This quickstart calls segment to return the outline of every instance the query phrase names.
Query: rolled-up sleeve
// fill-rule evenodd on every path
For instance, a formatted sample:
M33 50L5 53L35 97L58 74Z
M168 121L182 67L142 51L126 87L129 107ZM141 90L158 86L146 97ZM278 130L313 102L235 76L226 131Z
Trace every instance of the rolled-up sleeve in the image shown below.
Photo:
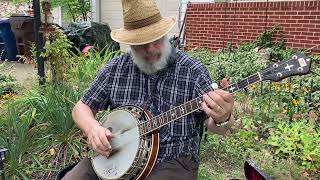
M109 71L108 65L102 69L96 77L93 82L85 92L82 97L81 100L84 104L88 105L92 110L94 110L98 111L107 109L109 105L109 95L107 91Z

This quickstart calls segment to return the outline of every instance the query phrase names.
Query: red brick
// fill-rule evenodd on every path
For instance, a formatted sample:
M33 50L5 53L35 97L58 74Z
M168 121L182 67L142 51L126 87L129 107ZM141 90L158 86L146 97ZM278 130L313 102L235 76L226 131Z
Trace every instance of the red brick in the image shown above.
M288 20L287 18L286 23L296 23L300 20L289 19ZM305 21L304 19L303 21ZM309 22L309 21L308 20L308 22Z
M307 28L316 28L316 25L314 24L303 24L302 27Z
M297 23L310 23L310 20L303 19L301 20L297 20Z
M303 16L304 19L308 19L312 20L316 19L317 16Z
M303 16L310 15L312 13L309 11L301 11L296 13L298 13L298 15Z
M309 30L308 28L309 32L319 32L319 29L317 28L309 28Z
M312 11L311 10L310 15L320 15L320 11Z
M318 16L316 20L310 20L310 23L318 25L320 24L320 16Z
M306 38L309 40L315 41L320 40L320 37L314 36L310 36Z
M300 40L305 39L306 39L306 36L302 35L295 35L295 39L299 40L298 39Z
M313 41L307 40L299 40L300 43L307 44L309 44Z
M288 15L298 15L298 12L294 11L285 11L285 14Z
M311 42L314 43L312 44L319 45L320 44L320 40L317 41L315 40Z

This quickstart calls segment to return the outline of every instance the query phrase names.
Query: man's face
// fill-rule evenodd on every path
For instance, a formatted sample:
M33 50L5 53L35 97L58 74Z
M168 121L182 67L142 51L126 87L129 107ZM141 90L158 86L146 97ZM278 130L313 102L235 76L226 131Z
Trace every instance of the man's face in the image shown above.
M153 42L143 45L130 46L131 48L134 63L138 66L140 70L147 74L154 74L163 69L167 67L167 61L170 55L171 51L171 46L166 36L162 38Z
M160 60L162 53L162 51L164 47L164 38L162 38L160 39L155 41L147 44L141 45L132 46L132 48L135 52L137 54L146 61L150 63L156 62L156 61Z

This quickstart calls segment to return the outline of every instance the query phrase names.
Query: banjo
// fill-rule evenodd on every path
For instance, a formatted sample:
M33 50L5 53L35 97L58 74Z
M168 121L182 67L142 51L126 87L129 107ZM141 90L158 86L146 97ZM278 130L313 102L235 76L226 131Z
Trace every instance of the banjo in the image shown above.
M159 134L158 129L161 127L178 119L201 109L202 98L201 96L175 107L170 110L153 117L149 112L139 107L133 105L123 106L113 110L109 115L104 115L101 119L102 126L110 130L115 135L110 141L112 148L111 154L107 157L102 155L96 154L91 158L92 165L95 172L100 178L105 180L118 179L126 179L130 180L146 178L151 171L156 162L159 146ZM296 53L290 58L284 61L271 64L266 69L222 89L233 93L252 84L266 80L279 81L290 76L297 75L303 75L309 73L311 65L311 59L300 53Z

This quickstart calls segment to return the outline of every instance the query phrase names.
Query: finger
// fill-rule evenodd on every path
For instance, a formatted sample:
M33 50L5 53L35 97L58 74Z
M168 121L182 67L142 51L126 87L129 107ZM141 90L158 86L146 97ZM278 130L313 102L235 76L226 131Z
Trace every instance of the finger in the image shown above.
M112 147L109 141L112 140L110 139L114 137L114 135L107 129L106 128L105 134L105 138L103 140L104 144L108 149L112 149Z
M98 135L94 137L93 142L93 143L96 147L98 149L101 151L107 151L108 149L106 145L104 145L103 141L102 141L100 136L102 136L100 135ZM101 137L105 136L106 135L102 135L103 136ZM105 138L107 139L106 136Z
M221 90L220 90L213 91L219 95L220 96L222 100L228 103L232 103L234 102L234 98L232 94L226 91Z
M220 114L224 112L223 108L213 99L208 95L204 95L204 97L203 97L205 102L209 108L213 111L218 114Z
M217 117L217 114L209 107L208 106L206 103L207 102L203 102L201 106L202 106L202 110L210 117Z
M106 132L105 132L108 139L109 139L114 137L114 133L113 135L109 129L106 129Z
M227 108L225 101L218 93L215 92L217 91L212 91L208 93L208 95L212 101L210 101L208 100L207 104L213 108L217 108L213 110L216 110L218 112L223 112L224 109ZM219 91L223 91L221 90L216 90Z
M104 156L109 156L110 153L107 151L100 150L95 144L92 144L92 147L94 151Z
M221 80L221 85L223 88L229 86L229 83L227 79L225 78Z
M102 148L106 150L108 150L112 148L109 142L109 139L108 139L106 131L107 131L106 129L102 129L102 131L100 131L99 136L99 140L102 146L103 146Z

